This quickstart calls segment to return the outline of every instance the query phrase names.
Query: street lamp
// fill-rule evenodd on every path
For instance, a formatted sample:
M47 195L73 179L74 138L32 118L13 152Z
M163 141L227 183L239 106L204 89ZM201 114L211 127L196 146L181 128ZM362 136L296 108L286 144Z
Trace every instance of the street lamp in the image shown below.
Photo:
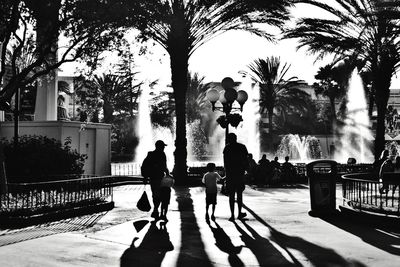
M234 86L234 82L232 78L226 77L221 81L221 85L224 90L220 91L213 89L208 90L206 95L207 99L212 103L212 111L219 110L225 113L225 115L219 117L217 120L221 127L225 129L225 141L227 141L227 136L229 133L229 124L235 127L243 120L241 115L237 113L231 113L231 111L236 110L243 111L243 106L248 99L248 95L245 91L241 90L237 91L233 88ZM239 104L240 108L233 107L233 104L236 100ZM223 106L215 106L218 100Z

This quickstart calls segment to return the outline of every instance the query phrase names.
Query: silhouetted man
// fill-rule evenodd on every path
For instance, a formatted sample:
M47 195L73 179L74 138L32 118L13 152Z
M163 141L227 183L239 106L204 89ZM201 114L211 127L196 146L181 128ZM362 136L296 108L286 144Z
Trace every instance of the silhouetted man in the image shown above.
M237 136L233 133L229 133L227 137L227 144L224 149L223 153L224 159L224 164L226 175L226 185L229 197L229 202L231 214L230 221L234 221L234 210L235 194L237 195L238 213L238 219L243 219L247 214L242 212L242 204L243 206L242 194L245 188L244 181L244 176L245 172L248 168L248 162L247 157L248 153L247 149L243 144L237 143Z
M142 165L142 174L146 182L148 177L150 179L150 183L152 194L154 209L151 215L153 218L158 219L159 215L158 209L160 205L161 201L160 196L160 187L162 178L166 175L170 175L167 167L166 156L164 152L164 149L166 145L162 140L158 140L155 144L155 150L149 152Z

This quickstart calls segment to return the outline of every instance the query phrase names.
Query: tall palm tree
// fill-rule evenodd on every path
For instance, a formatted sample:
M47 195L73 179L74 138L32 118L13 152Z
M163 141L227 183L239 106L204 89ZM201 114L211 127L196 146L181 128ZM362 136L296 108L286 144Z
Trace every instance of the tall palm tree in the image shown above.
M307 85L305 81L296 79L298 77L293 77L287 78L285 77L291 66L286 63L281 67L280 57L271 57L264 59L258 59L251 63L248 67L250 71L245 73L249 75L253 81L259 84L260 90L260 112L262 113L267 112L269 120L269 133L272 133L273 129L272 121L273 122L274 111L279 110L283 116L281 117L285 118L287 113L295 110L299 112L307 112L309 103L309 95L299 88L306 86Z
M151 38L161 45L168 53L170 57L171 74L173 91L176 107L176 121L175 162L174 173L177 179L182 181L186 176L187 165L186 115L186 103L188 63L190 56L202 45L217 35L230 30L244 30L269 39L273 38L266 30L253 26L260 23L272 26L282 26L289 16L287 8L291 5L292 0L217 0L213 1L205 0L144 0L138 2L142 3L142 9L134 9L131 16L140 20L134 25L140 29L143 36ZM138 1L126 1L128 3Z
M384 149L385 117L389 95L389 90L393 74L397 71L400 65L400 4L396 1L390 0L386 1L370 0L336 0L327 2L322 0L302 0L301 2L307 3L317 7L331 14L322 18L312 18L306 17L299 20L296 27L290 30L285 34L285 38L300 38L299 47L306 47L310 53L319 53L320 58L328 54L334 54L338 58L356 57L363 65L364 70L371 73L372 86L371 90L375 93L375 100L378 114L375 144L375 158L379 157L380 152Z

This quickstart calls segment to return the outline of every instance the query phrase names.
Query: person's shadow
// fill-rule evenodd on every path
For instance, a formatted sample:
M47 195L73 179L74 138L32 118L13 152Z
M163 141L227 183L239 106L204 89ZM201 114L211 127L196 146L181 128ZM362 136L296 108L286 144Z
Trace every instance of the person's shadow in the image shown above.
M267 237L266 239L260 235L252 228L247 224L245 220L241 220L243 224L250 233L250 234L235 222L234 221L235 226L240 234L243 242L252 252L261 266L273 266L277 265L282 266L295 266L293 265L302 266L296 259L292 257L295 263L290 262L283 256L281 252L277 250Z
M212 232L216 242L215 245L223 252L227 253L228 255L228 260L231 266L244 266L244 264L238 256L242 248L242 246L234 246L230 238L226 233L219 225L219 224L215 222L216 227L212 227L210 223L208 221L208 225L209 227Z
M160 266L164 258L166 253L174 249L174 247L170 240L168 231L164 222L160 222L158 226L154 221L152 221L149 228L140 245L136 246L135 244L139 238L136 237L133 241L130 247L126 250L121 257L120 262L120 267L141 266Z
M300 237L296 236L290 236L283 233L277 230L267 223L252 210L248 207L244 205L245 209L257 220L263 225L269 229L270 233L270 239L275 241L280 247L286 251L292 260L297 266L302 264L297 260L295 256L290 253L289 249L293 249L302 253L308 260L314 266L358 266L362 267L366 265L356 260L348 260L344 258L332 249L323 247L316 244L310 242ZM254 236L256 240L260 240L264 239L257 232L244 222L243 223L244 225L250 233ZM257 256L257 251L255 251L255 255ZM267 239L265 242L269 242ZM263 253L260 250L259 253Z

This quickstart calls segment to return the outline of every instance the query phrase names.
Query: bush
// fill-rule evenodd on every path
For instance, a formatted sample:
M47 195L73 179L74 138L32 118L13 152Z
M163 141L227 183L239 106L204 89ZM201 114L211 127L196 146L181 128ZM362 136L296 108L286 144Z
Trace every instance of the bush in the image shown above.
M14 149L14 142L3 139L0 141L4 147L6 174L9 182L32 182L47 181L59 179L66 179L60 175L79 175L83 173L83 168L85 160L88 156L80 154L75 150L71 150L71 137L66 138L63 146L60 141L43 136L37 136L25 135L19 137L17 149Z

